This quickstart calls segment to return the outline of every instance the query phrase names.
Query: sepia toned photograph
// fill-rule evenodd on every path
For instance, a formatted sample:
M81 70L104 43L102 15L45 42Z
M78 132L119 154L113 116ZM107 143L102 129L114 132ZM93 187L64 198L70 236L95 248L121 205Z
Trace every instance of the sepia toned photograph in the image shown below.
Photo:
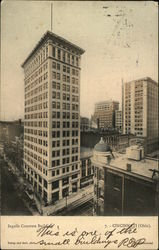
M17 1L4 0L1 4L1 75L0 98L0 146L1 196L1 216L69 216L80 217L115 216L158 216L159 180L159 174L158 163L159 159L158 114L158 4L153 1Z

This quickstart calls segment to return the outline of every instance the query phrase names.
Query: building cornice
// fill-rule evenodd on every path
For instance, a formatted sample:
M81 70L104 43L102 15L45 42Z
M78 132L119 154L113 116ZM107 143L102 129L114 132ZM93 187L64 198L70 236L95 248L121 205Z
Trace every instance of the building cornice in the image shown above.
M77 53L83 54L85 51L83 49L76 45L61 37L52 32L48 31L42 36L42 37L36 45L29 55L22 64L21 67L24 67L25 65L32 56L34 55L44 42L46 42L51 39L52 40L56 41L57 42L63 43L64 46L71 47L72 49L72 47L77 51L79 52Z
M136 82L145 81L151 82L158 86L158 83L151 78L149 77L144 77L139 79L138 79L126 82L125 81L126 85L128 83Z
M112 170L119 173L124 174L128 176L133 177L147 181L153 183L155 183L155 181L151 178L140 174L132 171L130 172L127 171L127 170L119 168L120 167L116 167L112 165L111 166L111 162L108 166L108 164L104 164L100 162L98 162L94 160L93 159L92 157L92 163L95 164L93 165L98 167L102 168L101 167L105 168L109 170Z

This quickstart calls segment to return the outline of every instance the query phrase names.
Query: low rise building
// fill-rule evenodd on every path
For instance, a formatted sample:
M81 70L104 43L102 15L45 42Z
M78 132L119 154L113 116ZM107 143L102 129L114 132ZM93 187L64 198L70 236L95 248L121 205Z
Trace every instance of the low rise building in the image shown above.
M110 147L101 138L101 141L95 145L92 160L92 165L94 165L94 212L96 215L119 216L123 215L130 216L148 216L157 215L158 201L158 161L150 159L144 157L143 147L137 146L130 147L126 150L126 154L119 154L112 152Z

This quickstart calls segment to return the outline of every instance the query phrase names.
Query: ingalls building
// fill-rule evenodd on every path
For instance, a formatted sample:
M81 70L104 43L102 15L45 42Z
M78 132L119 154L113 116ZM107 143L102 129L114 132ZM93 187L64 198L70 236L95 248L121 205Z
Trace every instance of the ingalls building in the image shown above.
M84 52L84 50L61 37L58 36L53 33L48 31L43 36L31 52L22 65L25 76L24 82L25 96L25 111L24 134L24 171L26 179L30 182L37 194L45 201L49 203L53 203L69 195L78 191L80 184L79 178L80 172L80 72L81 56Z

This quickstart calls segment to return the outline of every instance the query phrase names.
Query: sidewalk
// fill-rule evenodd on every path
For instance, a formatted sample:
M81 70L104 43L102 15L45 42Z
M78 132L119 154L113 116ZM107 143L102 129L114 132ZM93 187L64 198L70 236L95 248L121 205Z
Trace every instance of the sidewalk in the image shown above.
M55 204L54 205L50 205L46 207L44 207L42 206L41 208L43 212L43 215L48 215L55 214L59 211L63 210L64 209L70 210L92 199L93 197L93 185L91 185L89 186L79 190L78 192L60 200Z
M17 167L8 159L6 159L7 162L11 172L12 172L13 175L17 177L17 182L14 182L14 187L15 187L17 191L19 191L18 195L20 199L24 202L25 205L32 214L33 215L39 216L40 214L36 208L34 209L31 204L31 201L27 200L26 199L23 195L24 195L25 186L29 188L30 187L31 189L31 185L25 181L21 175L21 173Z
M40 202L36 196L35 194L34 199L34 201L36 205L38 210L35 209L31 207L30 202L29 202L22 196L23 192L24 194L25 186L32 189L31 185L23 179L19 170L9 159L7 160L9 167L10 167L12 172L17 178L18 183L15 183L15 187L21 191L20 196L20 197L23 201L32 214L33 215L50 215L58 213L58 211L61 211L65 209L69 211L74 208L79 206L84 203L92 199L93 197L93 185L90 185L84 188L80 189L79 190L77 193L74 193L60 200L54 204L46 206L45 206Z

